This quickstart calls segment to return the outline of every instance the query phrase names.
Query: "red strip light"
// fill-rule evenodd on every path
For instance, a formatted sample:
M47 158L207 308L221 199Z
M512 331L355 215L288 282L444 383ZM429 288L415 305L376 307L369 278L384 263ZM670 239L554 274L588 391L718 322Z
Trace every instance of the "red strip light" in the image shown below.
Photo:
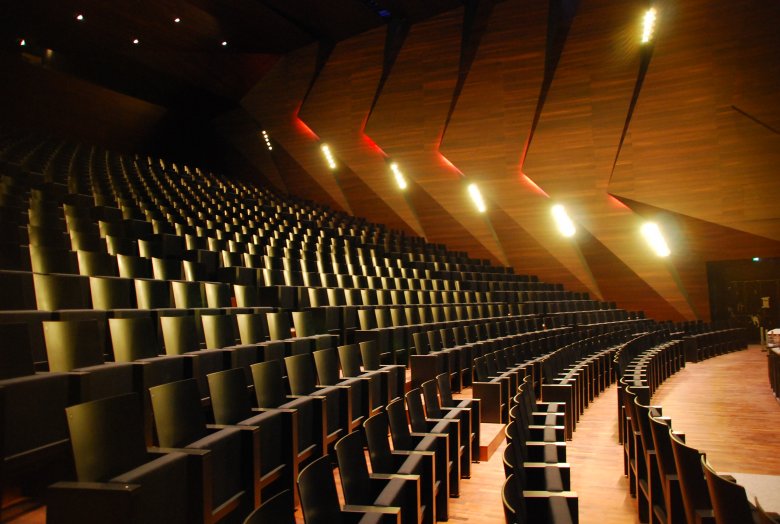
M386 158L389 157L384 151L373 139L363 132L361 133L361 137L365 145L374 152L379 154Z
M537 184L533 180L523 173L520 173L520 180L533 191L539 194L549 198L549 195Z
M294 125L299 132L305 135L314 140L319 140L319 136L299 117L299 113L301 108L300 105L296 110L293 116L293 121Z

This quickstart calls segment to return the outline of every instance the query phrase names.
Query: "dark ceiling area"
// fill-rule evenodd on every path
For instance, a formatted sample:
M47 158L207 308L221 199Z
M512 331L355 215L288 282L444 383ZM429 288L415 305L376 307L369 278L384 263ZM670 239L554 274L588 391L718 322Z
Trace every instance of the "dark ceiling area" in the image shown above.
M413 24L462 5L462 0L226 0L35 0L23 2L4 2L0 10L0 27L3 49L41 59L42 64L123 93L169 108L215 114L232 106L286 53L315 42L334 43L398 19Z

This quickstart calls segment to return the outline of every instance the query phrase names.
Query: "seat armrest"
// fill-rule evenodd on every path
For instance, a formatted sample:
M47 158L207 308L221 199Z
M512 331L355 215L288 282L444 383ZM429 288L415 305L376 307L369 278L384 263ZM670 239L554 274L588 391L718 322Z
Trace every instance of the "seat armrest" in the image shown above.
M384 507L374 506L352 505L344 505L341 510L346 524L357 524L364 516L377 515L378 517L375 522L379 522L383 524L401 524L401 507Z

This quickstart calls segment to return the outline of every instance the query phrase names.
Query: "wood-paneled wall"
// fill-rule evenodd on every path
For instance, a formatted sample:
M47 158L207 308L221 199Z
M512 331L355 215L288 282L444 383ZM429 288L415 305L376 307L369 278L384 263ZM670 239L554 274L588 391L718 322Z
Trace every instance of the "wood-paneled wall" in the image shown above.
M290 192L317 199L471 253L595 296L661 319L709 318L705 265L707 260L780 255L780 179L777 175L780 117L779 6L756 0L728 2L658 2L658 28L652 49L639 43L645 1L580 0L575 13L549 9L548 2L507 0L474 10L460 8L411 26L388 71L387 53L395 51L382 28L338 43L319 69L315 46L287 56L241 101L247 112L265 129L300 169L289 174L277 159L274 165ZM674 252L667 260L654 257L638 231L646 219L658 219ZM573 239L562 239L551 220L550 205L562 201L581 233ZM476 213L464 187L471 181L479 182L490 209L484 216ZM397 161L411 183L403 196L395 187L386 161ZM329 142L344 172L327 170L319 150L320 141Z

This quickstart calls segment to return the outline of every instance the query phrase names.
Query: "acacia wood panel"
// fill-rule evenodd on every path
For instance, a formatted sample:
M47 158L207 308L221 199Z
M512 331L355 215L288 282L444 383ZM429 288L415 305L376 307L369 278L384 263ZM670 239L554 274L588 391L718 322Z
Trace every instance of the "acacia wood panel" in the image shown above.
M639 24L645 3L638 1L616 3L605 0L589 0L581 3L574 19L524 164L525 173L537 183L555 200L565 203L572 219L595 237L685 318L694 318L694 314L663 260L650 253L639 233L641 219L628 209L613 205L606 191L638 76L640 63ZM622 287L620 294L608 298L621 304L625 301L630 302L645 286Z
M315 44L300 50L285 56L242 100L242 105L268 132L274 141L279 143L302 169L296 172L286 172L280 168L280 172L285 179L285 185L294 193L307 198L315 197L322 191L328 192L329 200L337 204L337 208L343 210L348 209L347 203L325 161L321 153L318 139L297 115L314 73L317 50Z
M343 167L338 176L344 178L358 177L363 183L349 185L348 180L341 181L341 186L356 214L384 223L393 228L402 229L423 236L415 217L401 193L393 182L383 154L373 147L362 131L372 103L382 71L386 29L381 27L338 44L329 57L300 112L300 116L330 147Z
M463 12L461 7L412 27L366 126L366 133L389 155L398 162L408 178L412 179L449 214L452 220L442 220L442 215L433 213L431 207L414 207L429 240L445 243L453 249L469 251L473 256L501 260L502 252L483 217L477 213L468 197L461 175L442 158L438 151L438 147L458 74L458 68ZM460 228L450 228L452 222L460 223ZM412 202L417 197L410 192L409 198ZM469 235L460 234L464 228Z
M777 209L780 187L777 166L780 161L780 136L777 125L780 120L780 68L777 57L780 52L780 6L774 2L739 1L722 3L695 0L691 2L659 2L659 28L651 63L631 124L632 149L621 154L621 163L610 186L611 191L638 201L776 240L780 239L780 219Z
M513 0L495 6L449 124L441 146L442 153L469 177L479 181L483 192L493 206L499 207L502 213L494 226L496 230L516 233L500 235L501 244L510 262L519 272L537 274L544 280L564 283L569 288L598 294L598 290L576 252L576 246L551 230L550 200L523 182L520 176L520 161L523 148L530 134L544 76L545 42L547 35L548 5L542 2L531 3Z
M701 318L710 318L709 294L706 267L706 262L719 260L750 259L755 256L763 258L780 257L780 242L695 218L660 209L650 205L623 199L631 208L642 216L655 217L663 227L675 247L669 261L675 268L692 305Z

